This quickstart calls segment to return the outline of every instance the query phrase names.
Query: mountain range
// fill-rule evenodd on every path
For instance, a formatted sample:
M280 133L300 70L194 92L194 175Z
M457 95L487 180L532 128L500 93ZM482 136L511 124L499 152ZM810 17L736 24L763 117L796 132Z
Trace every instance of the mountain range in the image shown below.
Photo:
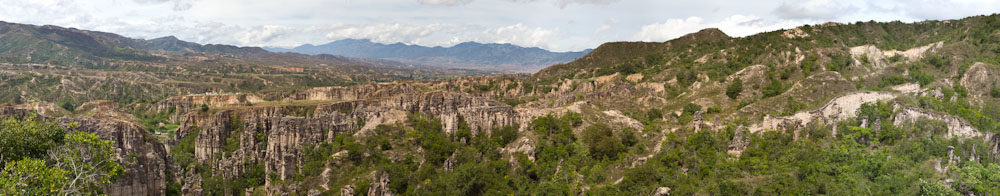
M344 39L321 45L314 45L308 44L289 49L275 48L264 48L271 51L280 52L292 52L306 54L328 54L359 58L374 58L391 60L420 66L450 68L464 68L497 71L522 72L533 72L553 64L566 63L589 53L591 49L575 52L553 52L535 47L523 47L510 44L487 44L472 42L465 42L449 47L430 47L400 43L390 44L375 43L367 39Z

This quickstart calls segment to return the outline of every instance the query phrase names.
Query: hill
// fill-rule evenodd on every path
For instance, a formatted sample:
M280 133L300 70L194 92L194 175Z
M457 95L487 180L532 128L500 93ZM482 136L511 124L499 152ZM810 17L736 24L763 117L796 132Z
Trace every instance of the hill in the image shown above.
M111 33L84 30L47 25L43 26L0 22L0 86L0 102L13 102L17 103L41 101L74 105L92 100L106 99L125 104L136 102L150 102L170 96L212 92L263 91L291 91L315 86L351 84L384 81L423 79L478 73L466 70L451 70L416 68L392 61L377 59L351 58L332 55L312 55L270 52L260 48L212 44L205 45L184 41L171 36L148 40L130 38Z
M321 45L313 45L307 44L290 49L268 48L268 50L282 52L293 52L307 54L328 54L362 58L374 58L385 59L412 64L432 67L459 68L517 72L533 72L552 64L569 62L588 53L590 50L575 52L552 52L534 47L530 48L507 44L484 44L473 42L466 42L450 47L429 47L399 43L391 44L374 43L366 39L344 39Z

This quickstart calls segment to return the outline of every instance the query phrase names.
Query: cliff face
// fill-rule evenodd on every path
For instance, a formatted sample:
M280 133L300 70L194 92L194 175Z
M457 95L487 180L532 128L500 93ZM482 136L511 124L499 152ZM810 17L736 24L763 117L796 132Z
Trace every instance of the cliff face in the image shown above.
M96 115L84 117L65 117L57 118L39 115L38 118L58 121L56 122L65 127L74 122L78 123L77 131L95 133L102 139L114 141L115 151L118 155L117 159L126 167L126 171L116 182L105 188L106 193L113 195L164 195L166 181L171 179L165 179L165 174L172 164L165 145L156 141L149 133L140 126L128 121L108 117L108 115ZM4 106L0 106L0 116L30 116L33 111ZM97 102L88 105L99 105Z
M328 101L341 100L345 101L306 105L253 106L219 111L214 113L194 111L182 115L175 138L184 138L195 133L194 148L194 157L200 164L205 164L224 177L235 177L247 171L249 165L263 164L266 175L265 188L272 194L297 190L297 186L274 182L272 180L291 181L303 162L302 147L327 142L333 142L337 135L349 133L364 138L376 125L404 121L408 113L420 113L434 116L440 119L445 130L451 134L457 130L460 119L466 121L474 134L487 133L493 128L518 123L519 115L509 106L489 99L462 93L440 91L416 92L409 85L365 85L357 87L314 88L288 98L292 100L321 100ZM185 185L183 192L193 194L202 192L195 186ZM199 177L190 172L186 177L192 179Z
M413 85L405 84L370 84L345 87L317 87L308 89L300 93L295 94L287 98L289 100L336 100L343 101L380 98L415 92Z
M256 103L264 102L264 99L256 95L250 94L225 94L221 95L193 95L170 97L157 103L154 108L159 111L169 110L172 108L179 110L193 109L199 107L203 104L212 107L220 107L243 106Z

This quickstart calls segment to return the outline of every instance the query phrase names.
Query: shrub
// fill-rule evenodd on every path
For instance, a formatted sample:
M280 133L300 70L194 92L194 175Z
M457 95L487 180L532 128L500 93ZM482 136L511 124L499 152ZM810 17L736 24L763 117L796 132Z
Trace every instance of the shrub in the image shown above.
M0 121L0 159L0 166L5 162L2 161L14 161L26 158L43 158L49 150L63 143L64 136L68 132L54 123L38 121L33 118L27 118L23 120L11 119Z
M701 111L702 109L703 108L699 105L693 103L689 103L684 106L683 111L686 114L694 114Z
M729 98L733 99L737 99L741 92L742 92L743 88L742 80L739 78L735 78L726 89L726 94Z
M990 92L991 97L996 98L1000 98L1000 86L996 87L993 87Z
M624 152L625 148L621 139L613 133L613 131L605 124L598 123L588 127L583 131L582 140L589 148L592 157L599 160L604 159L613 160L617 159L618 153ZM633 143L634 145L634 141L629 141Z
M766 85L762 91L764 97L771 97L776 96L781 94L786 90L783 83L777 80L771 80L771 81L767 86Z
M513 125L511 126L505 126L499 129L494 130L491 134L491 138L495 140L499 145L504 146L512 142L517 139L518 135L518 125Z
M75 110L75 105L70 101L64 101L58 105L68 111L72 111L71 112Z
M722 111L720 107L716 106L712 106L707 108L706 113L712 114L713 113L720 113Z

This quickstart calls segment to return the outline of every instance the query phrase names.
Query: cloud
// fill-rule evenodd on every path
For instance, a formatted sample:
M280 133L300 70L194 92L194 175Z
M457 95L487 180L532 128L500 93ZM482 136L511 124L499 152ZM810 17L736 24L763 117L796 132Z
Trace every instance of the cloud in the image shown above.
M783 3L774 10L773 13L783 19L801 19L824 20L829 20L834 19L840 16L852 14L859 11L861 7L850 4L844 1L822 0L808 0L810 1L805 1L790 3Z
M607 20L606 20L602 26L598 27L595 31L595 33L598 33L611 29L611 27L620 23L621 22L617 19L615 18L611 18Z
M517 24L494 28L483 31L484 37L474 39L473 41L489 43L508 43L523 46L538 46L544 48L551 48L553 47L549 41L552 37L561 33L558 29L546 29L539 27L529 27L520 23Z
M905 1L897 0L894 5L884 6L896 9L895 11L900 12L907 16L922 19L952 19L974 15L991 14L1000 10L1000 1L990 0L923 0Z
M643 26L640 31L633 36L633 40L646 41L664 41L676 38L688 33L702 29L707 25L702 24L703 18L693 16L683 19L670 19L663 23L653 24Z
M556 5L560 8L564 8L568 6L568 5L577 4L605 5L621 1L622 0L550 0ZM447 6L452 6L465 5L470 3L475 0L417 0L420 4L424 5ZM502 1L518 3L530 3L537 2L545 0L493 0L496 1Z
M784 20L780 20L773 22L764 19L758 16L750 15L732 15L719 21L707 23L702 18L693 16L681 19L670 19L663 23L659 23L642 26L641 30L633 36L632 40L645 41L652 41L661 42L677 38L686 34L696 32L702 29L709 28L718 28L730 36L746 36L761 32L770 31L786 28L791 28L802 24L802 21Z
M330 27L321 27L313 31L327 31L324 37L328 40L336 40L352 38L353 39L369 39L375 42L384 43L395 43L400 42L412 44L417 43L422 39L431 36L436 33L445 33L454 32L456 28L463 28L459 26L442 24L414 25L396 23L392 24L355 25L337 25Z
M590 4L601 5L605 5L621 1L619 0L557 0L556 3L559 7L564 8L569 5L574 4Z
M133 2L140 4L153 4L172 3L174 4L172 10L175 11L183 11L191 9L193 6L191 0L133 0Z
M423 5L438 5L449 6L464 5L472 2L474 0L418 0L419 3Z

